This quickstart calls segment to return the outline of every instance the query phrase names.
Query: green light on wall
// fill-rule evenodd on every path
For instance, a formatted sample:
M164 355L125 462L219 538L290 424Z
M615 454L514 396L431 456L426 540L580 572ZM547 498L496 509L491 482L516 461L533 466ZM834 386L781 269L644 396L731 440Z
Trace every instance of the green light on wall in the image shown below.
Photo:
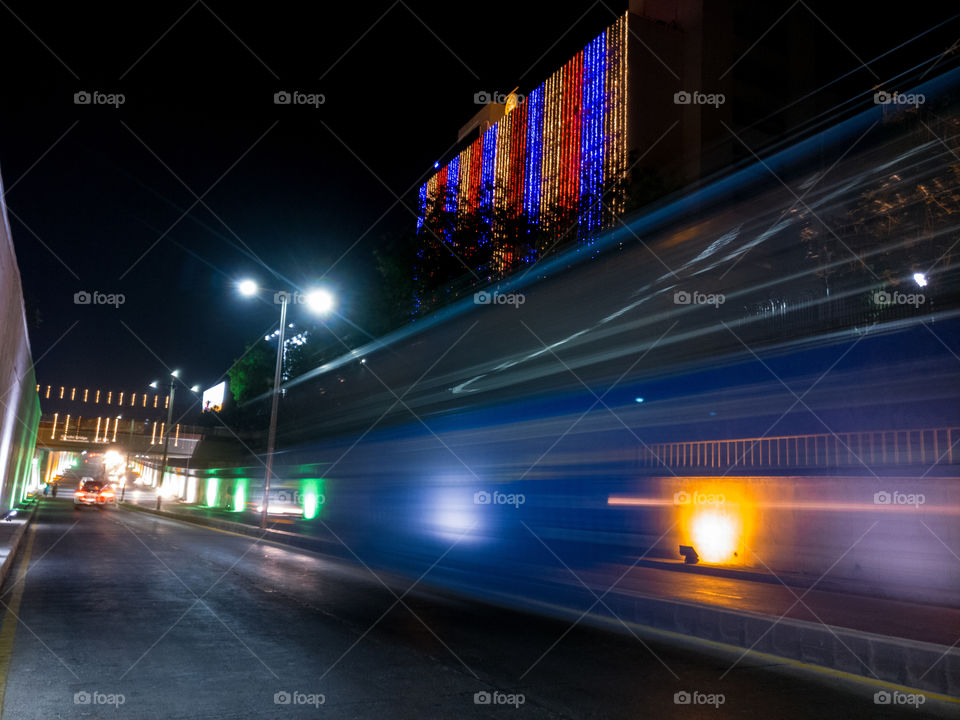
M303 507L303 515L304 519L314 519L320 515L325 499L324 492L325 480L321 478L309 478L301 481L301 495Z
M241 512L245 510L246 502L247 488L249 480L245 478L241 478L237 480L234 498L234 512Z
M206 505L209 507L216 507L219 493L219 478L215 477L211 477L206 479Z

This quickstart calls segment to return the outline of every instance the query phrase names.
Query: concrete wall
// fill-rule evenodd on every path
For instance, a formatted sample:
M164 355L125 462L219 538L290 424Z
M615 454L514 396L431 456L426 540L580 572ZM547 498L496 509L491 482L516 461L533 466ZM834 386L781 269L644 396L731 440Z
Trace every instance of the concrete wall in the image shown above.
M4 512L17 504L27 490L31 477L40 411L39 399L36 392L36 382L27 329L22 287L3 196L3 184L0 178L0 276L0 512Z

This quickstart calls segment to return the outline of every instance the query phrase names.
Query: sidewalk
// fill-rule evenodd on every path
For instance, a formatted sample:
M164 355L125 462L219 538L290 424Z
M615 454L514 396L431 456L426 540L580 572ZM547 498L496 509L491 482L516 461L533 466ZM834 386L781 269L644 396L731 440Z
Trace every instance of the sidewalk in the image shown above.
M25 503L16 508L16 515L7 520L0 520L0 587L8 576L18 549L28 527L33 518L38 507L43 500L31 498Z

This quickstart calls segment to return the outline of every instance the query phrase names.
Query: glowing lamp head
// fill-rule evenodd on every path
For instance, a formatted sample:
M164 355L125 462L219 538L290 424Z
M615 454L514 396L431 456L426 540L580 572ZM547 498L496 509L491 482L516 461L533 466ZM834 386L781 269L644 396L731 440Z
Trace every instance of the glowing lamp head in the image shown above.
M916 283L919 287L923 287L927 286L928 282L926 277L924 273L916 272L918 273L914 273L913 278Z
M245 279L237 283L237 287L241 295L249 297L254 295L258 289L257 283L249 279Z
M329 291L322 289L318 289L310 291L306 295L306 303L310 310L319 315L327 315L332 311L335 305L335 301L333 296Z
M721 563L728 562L735 557L738 544L738 530L737 523L734 517L716 510L710 510L699 513L693 518L692 531L693 544L702 559L709 563Z

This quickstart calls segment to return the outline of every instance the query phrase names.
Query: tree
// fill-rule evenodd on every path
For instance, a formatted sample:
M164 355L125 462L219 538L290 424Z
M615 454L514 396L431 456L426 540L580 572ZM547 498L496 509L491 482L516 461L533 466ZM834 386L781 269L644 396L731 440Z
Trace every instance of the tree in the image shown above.
M372 312L368 313L370 330L375 335L383 334L410 321L413 315L414 301L416 286L414 278L416 270L414 260L416 256L416 236L412 233L405 233L384 243L373 252L380 281L376 295L372 300Z
M244 353L227 372L231 392L236 403L241 406L256 397L268 392L272 386L275 363L275 356L267 348L261 340L251 345L247 346Z

